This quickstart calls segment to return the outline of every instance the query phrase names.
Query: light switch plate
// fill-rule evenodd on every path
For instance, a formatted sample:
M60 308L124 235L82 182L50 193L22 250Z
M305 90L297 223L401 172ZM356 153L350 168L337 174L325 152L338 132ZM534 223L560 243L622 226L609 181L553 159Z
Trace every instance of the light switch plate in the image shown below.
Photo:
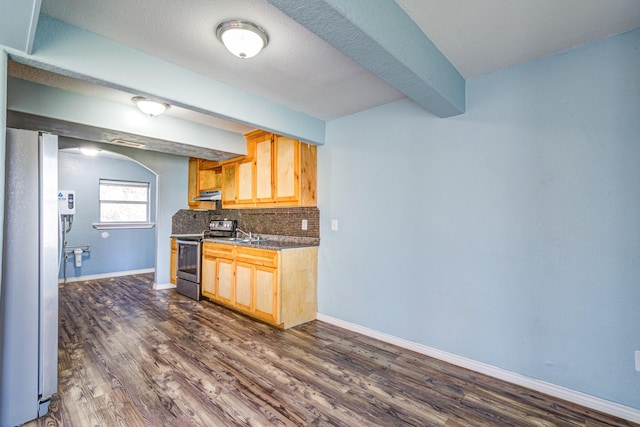
M307 219L302 219L301 228L303 230L308 230L308 223Z
M339 224L338 219L332 219L331 224L331 230L334 231L338 231L339 227Z

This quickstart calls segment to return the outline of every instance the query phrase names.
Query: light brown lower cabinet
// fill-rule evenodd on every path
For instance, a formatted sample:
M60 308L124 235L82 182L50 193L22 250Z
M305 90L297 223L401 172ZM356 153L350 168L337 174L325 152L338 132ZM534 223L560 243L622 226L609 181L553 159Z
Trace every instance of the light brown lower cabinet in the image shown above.
M177 283L177 239L172 237L171 241L170 264L170 283L175 284Z
M213 245L205 241L203 245L201 271L201 279L202 295L218 302L228 305L232 304L233 298L233 279L234 257L232 245Z
M202 294L211 300L278 327L284 329L316 319L317 247L309 247L278 250L270 250L210 242L204 242L202 264Z

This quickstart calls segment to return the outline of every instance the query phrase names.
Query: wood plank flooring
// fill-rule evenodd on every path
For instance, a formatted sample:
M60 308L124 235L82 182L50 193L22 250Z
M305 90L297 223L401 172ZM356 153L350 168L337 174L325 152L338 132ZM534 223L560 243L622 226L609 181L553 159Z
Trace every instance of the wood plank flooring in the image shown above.
M208 302L196 302L169 290L153 292L151 274L111 279L63 284L60 289L59 390L53 398L48 415L30 423L26 426L411 426L630 426L637 425L503 382L321 322L316 321L285 331L280 331Z

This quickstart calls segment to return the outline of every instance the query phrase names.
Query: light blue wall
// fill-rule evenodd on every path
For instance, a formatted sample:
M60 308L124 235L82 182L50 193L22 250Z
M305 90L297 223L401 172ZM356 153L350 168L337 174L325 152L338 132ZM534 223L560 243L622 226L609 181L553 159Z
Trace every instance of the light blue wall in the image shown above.
M67 237L68 245L90 244L90 253L84 255L82 267L75 268L72 255L67 262L67 277L72 277L155 268L155 229L127 229L97 230L91 225L99 221L99 179L138 181L150 183L150 193L151 221L155 223L156 189L156 175L134 161L65 153L62 150L59 154L59 188L65 190L74 190L76 194L76 211L72 228ZM107 238L102 237L103 230L109 234ZM61 268L59 277L63 277L63 269Z
M504 369L640 409L640 373L634 371L634 351L640 348L640 29L630 33L467 81L467 114L447 119L434 118L408 99L327 123L327 144L319 149L319 205L323 218L319 266L319 312ZM338 232L329 229L330 218L340 219Z

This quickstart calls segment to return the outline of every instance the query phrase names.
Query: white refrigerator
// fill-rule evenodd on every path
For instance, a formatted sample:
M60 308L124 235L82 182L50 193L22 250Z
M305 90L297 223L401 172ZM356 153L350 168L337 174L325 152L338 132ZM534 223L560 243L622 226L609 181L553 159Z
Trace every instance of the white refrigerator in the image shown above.
M57 391L58 307L59 238L57 136L24 130L7 129L2 280L0 286L0 427L16 426L44 415L48 410L51 395Z

